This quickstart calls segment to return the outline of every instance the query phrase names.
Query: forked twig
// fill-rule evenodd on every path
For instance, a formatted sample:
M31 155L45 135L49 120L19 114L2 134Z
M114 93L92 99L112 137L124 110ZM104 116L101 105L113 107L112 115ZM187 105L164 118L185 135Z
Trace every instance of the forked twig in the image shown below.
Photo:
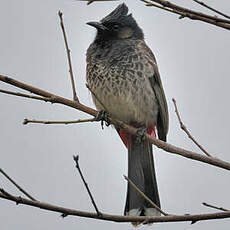
M126 176L124 174L124 177L128 182L137 192L141 196L146 200L156 209L165 216L166 216L170 215L168 214L163 211L149 198L133 183L131 179L130 179Z
M230 19L230 16L227 15L219 11L212 7L211 7L205 3L201 1L197 0L192 0L195 2L203 6L204 7L205 7L214 12L220 15L222 15L222 16L227 18Z
M81 119L69 121L48 121L40 120L36 120L32 119L34 120L27 119L25 118L23 122L24 126L25 125L29 123L47 124L66 124L64 125L70 124L83 123L96 121L95 118L85 119Z
M177 101L173 98L172 100L174 104L175 110L175 112L179 121L181 129L185 132L190 139L200 148L200 150L204 152L207 156L212 157L204 148L200 145L190 133L182 121L182 120L179 113L176 102Z
M79 100L76 93L74 78L72 67L70 52L71 52L68 45L67 38L64 25L62 15L64 14L60 11L59 10L58 14L60 18L60 23L62 30L64 38L65 45L68 59L69 69L70 76L71 80L73 95L73 100L77 102L79 102Z
M222 207L218 207L204 202L202 204L205 206L219 210L224 211L230 211L230 210L226 209Z
M1 173L13 184L25 195L30 199L34 201L36 201L36 199L34 198L18 185L9 175L5 172L4 171L1 167L0 169L0 173ZM0 192L4 193L3 192L4 190Z
M79 161L79 155L75 155L77 156L73 156L73 158L76 164L76 168L78 169L80 176L85 186L90 197L92 203L95 209L98 216L98 217L102 217L102 214L97 207L97 206L92 195L92 193L91 193L87 183L86 182L83 175L78 161Z

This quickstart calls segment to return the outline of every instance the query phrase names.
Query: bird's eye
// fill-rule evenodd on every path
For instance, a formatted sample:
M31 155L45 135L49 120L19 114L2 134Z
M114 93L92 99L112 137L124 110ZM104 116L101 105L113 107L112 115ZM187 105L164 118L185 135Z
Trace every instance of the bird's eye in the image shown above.
M119 25L118 24L114 24L116 25L113 25L113 30L118 30L119 29Z

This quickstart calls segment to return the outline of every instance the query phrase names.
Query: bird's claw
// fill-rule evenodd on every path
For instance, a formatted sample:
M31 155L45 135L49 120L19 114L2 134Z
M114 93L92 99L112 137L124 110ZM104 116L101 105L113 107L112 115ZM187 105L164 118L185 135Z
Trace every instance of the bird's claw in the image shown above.
M139 127L136 133L136 140L139 144L140 143L146 139L147 128L143 127L140 128Z
M97 121L101 121L101 125L102 129L104 128L104 124L107 126L111 125L110 124L108 116L108 112L104 110L100 110L102 111L99 111L95 119Z

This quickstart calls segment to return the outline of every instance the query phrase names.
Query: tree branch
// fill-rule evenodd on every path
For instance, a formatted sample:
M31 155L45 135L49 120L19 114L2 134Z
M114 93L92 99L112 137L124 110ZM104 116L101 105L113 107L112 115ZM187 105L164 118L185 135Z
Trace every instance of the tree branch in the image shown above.
M89 5L94 2L103 1L119 1L117 0L78 0L81 1L87 1L87 5Z
M185 215L179 215L157 216L150 216L146 217L142 216L135 217L131 216L126 216L114 215L102 213L102 216L98 216L97 213L87 212L66 208L59 206L54 205L47 203L37 201L33 201L28 199L23 198L14 196L10 194L6 195L0 191L0 197L11 201L16 202L16 204L24 204L24 205L36 207L41 209L60 213L64 213L67 217L67 215L70 216L70 215L75 216L84 217L103 220L107 221L120 222L143 222L147 220L147 221L155 223L164 222L177 222L192 221L194 222L204 220L218 219L229 218L230 216L230 211L211 213L213 214L207 214Z
M31 123L46 124L66 124L64 125L70 124L83 123L96 121L95 118L87 119L81 119L69 121L48 121L40 120L36 120L32 119L34 120L27 119L25 118L23 122L24 125Z
M6 83L31 92L35 94L49 98L51 102L56 103L62 104L76 109L96 117L98 113L99 112L95 110L84 105L56 95L35 87L29 85L13 79L6 76L0 75L0 81L2 81ZM169 153L176 154L184 157L202 162L219 167L223 169L230 170L230 163L213 157L209 157L178 147L175 146L165 142L158 139L152 138L150 135L146 134L146 138L148 139L150 143L164 150ZM137 131L137 129L120 121L117 120L110 117L111 118L108 118L110 123L115 125L125 130L129 133L134 135Z
M168 1L162 0L139 0L146 3L146 6L151 6L159 8L172 13L180 15L179 19L186 18L188 18L192 20L196 20L200 21L217 26L225 29L230 30L230 20L228 20L220 18L199 12L197 12L193 10L179 6Z
M205 3L201 1L196 0L192 0L195 2L212 11L220 15L229 19L230 19L230 16L227 15L219 11L212 7L211 7Z
M60 11L59 10L58 14L60 18L60 23L62 30L64 38L65 45L68 59L69 69L70 76L71 80L73 95L73 100L77 102L79 102L79 100L76 93L74 78L72 67L70 52L71 52L68 45L67 38L64 25L62 15L64 14Z
M226 209L222 207L218 207L204 202L202 204L205 206L219 210L224 211L230 211L230 210Z
M79 155L75 155L77 156L73 156L73 158L76 164L76 168L78 169L80 176L83 182L90 197L92 203L95 209L98 216L98 217L102 217L102 214L97 207L96 203L95 202L91 192L88 186L88 185L85 180L81 170L80 168L79 161Z
M5 172L4 171L1 167L0 169L0 173L1 173L13 184L25 195L30 199L34 201L36 201L36 199L34 198L20 186Z
M61 97L46 91L29 85L16 80L8 77L6 76L0 75L0 81L2 81L8 84L13 85L17 87L33 93L47 98L47 102L48 101L52 103L57 103L65 105L79 110L89 114L95 116L97 115L97 111L81 104L75 101L70 100L66 98Z
M200 148L200 150L204 152L207 156L212 157L204 148L200 145L190 133L182 121L182 120L179 113L176 102L177 101L173 98L172 100L174 104L175 110L175 112L177 116L178 120L180 124L181 129L185 132L190 139Z
M5 90L0 89L0 93L9 94L7 95L12 95L16 96L23 97L31 99L41 100L47 102L51 100L50 98L36 96L22 93L16 92Z

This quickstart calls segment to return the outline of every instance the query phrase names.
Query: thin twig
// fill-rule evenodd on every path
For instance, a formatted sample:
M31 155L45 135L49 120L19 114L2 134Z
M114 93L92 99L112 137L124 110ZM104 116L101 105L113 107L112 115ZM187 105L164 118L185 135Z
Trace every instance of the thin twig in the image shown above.
M71 52L68 45L67 38L64 25L62 15L64 14L60 11L59 10L58 14L60 18L60 23L62 30L64 38L65 45L68 59L69 69L70 76L71 80L73 95L73 100L77 102L79 102L79 100L76 93L74 78L72 67L70 52Z
M187 8L183 8L183 7L176 5L168 1L162 0L148 0L150 1L144 0L139 0L146 3L146 6L151 6L156 7L174 14L180 15L179 19L188 18L192 20L196 20L200 21L217 26L225 29L230 30L230 20L228 20L209 15L199 12L194 11Z
M15 198L14 197L14 196L7 192L2 188L0 188L0 193L1 193L5 196L11 199ZM17 204L19 203L17 202L16 202ZM35 199L35 201L36 201L36 200Z
M69 121L48 121L40 120L36 120L32 119L34 120L27 119L25 118L23 122L24 126L25 125L29 123L47 124L65 124L65 125L69 124L84 123L88 122L92 122L96 121L95 118L85 119L81 119Z
M146 133L146 137L149 142L150 143L164 150L169 153L179 155L189 159L191 159L205 163L211 165L216 166L223 169L230 170L230 163L213 157L208 157L204 155L184 149L173 145L152 137ZM43 90L29 85L8 77L9 76L0 75L0 80L6 83L31 92L35 94L49 98L52 98L53 102L68 106L76 109L86 113L95 117L98 115L98 111L84 105L68 99L59 96ZM131 126L126 124L123 122L116 119L109 118L110 123L118 127L123 129L131 134L136 135L137 129Z
M77 156L73 156L73 158L76 164L76 168L78 169L80 176L85 186L90 197L92 203L97 213L98 217L102 217L102 214L97 207L96 203L95 202L91 192L88 186L88 185L85 180L80 168L79 161L78 163L79 159L79 155L75 155Z
M201 1L197 0L192 0L199 4L203 6L216 13L223 16L224 17L228 18L229 20L230 18L230 16L227 15L219 11L212 7L211 7L205 3Z
M164 7L177 10L178 11L185 13L191 14L195 16L202 17L208 19L210 19L216 22L221 22L229 24L230 22L230 21L225 19L219 18L215 16L210 15L202 13L203 12L199 12L183 7L182 7L178 5L174 4L169 1L161 0L151 0L149 1L154 2L163 6Z
M40 209L51 211L53 212L64 213L69 216L71 215L96 219L108 221L119 222L142 222L146 221L146 217L144 216L127 216L113 215L104 213L100 218L97 213L88 212L77 210L71 209L42 202L29 200L24 198L18 197L12 195L8 196L3 194L4 193L0 193L0 198L5 199L12 201L17 203L15 204L22 204L39 208ZM230 211L226 211L224 212L220 212L204 214L186 215L179 215L157 216L149 216L148 219L149 222L157 223L164 222L169 222L196 221L218 219L230 218Z
M82 1L87 1L87 5L88 5L94 2L103 1L119 1L117 0L79 0Z
M224 211L230 211L230 210L226 209L222 207L218 207L213 205L211 205L207 203L203 202L202 204L205 206L219 210Z
M128 182L137 192L141 196L146 200L156 209L165 216L166 216L170 215L166 213L159 208L152 200L148 197L134 184L131 179L130 179L126 176L124 174L124 177Z
M28 98L32 99L41 100L46 102L50 101L50 98L35 96L27 94L16 92L5 90L0 89L0 93L2 93L16 96Z
M2 168L0 168L0 173L1 173L13 184L25 195L30 199L34 201L36 201L36 199L34 198L18 185Z
M199 147L201 151L205 153L207 156L212 157L204 148L200 145L190 133L182 121L182 120L179 113L176 102L177 101L173 98L172 100L175 108L175 112L179 121L181 129L185 132L190 139Z

